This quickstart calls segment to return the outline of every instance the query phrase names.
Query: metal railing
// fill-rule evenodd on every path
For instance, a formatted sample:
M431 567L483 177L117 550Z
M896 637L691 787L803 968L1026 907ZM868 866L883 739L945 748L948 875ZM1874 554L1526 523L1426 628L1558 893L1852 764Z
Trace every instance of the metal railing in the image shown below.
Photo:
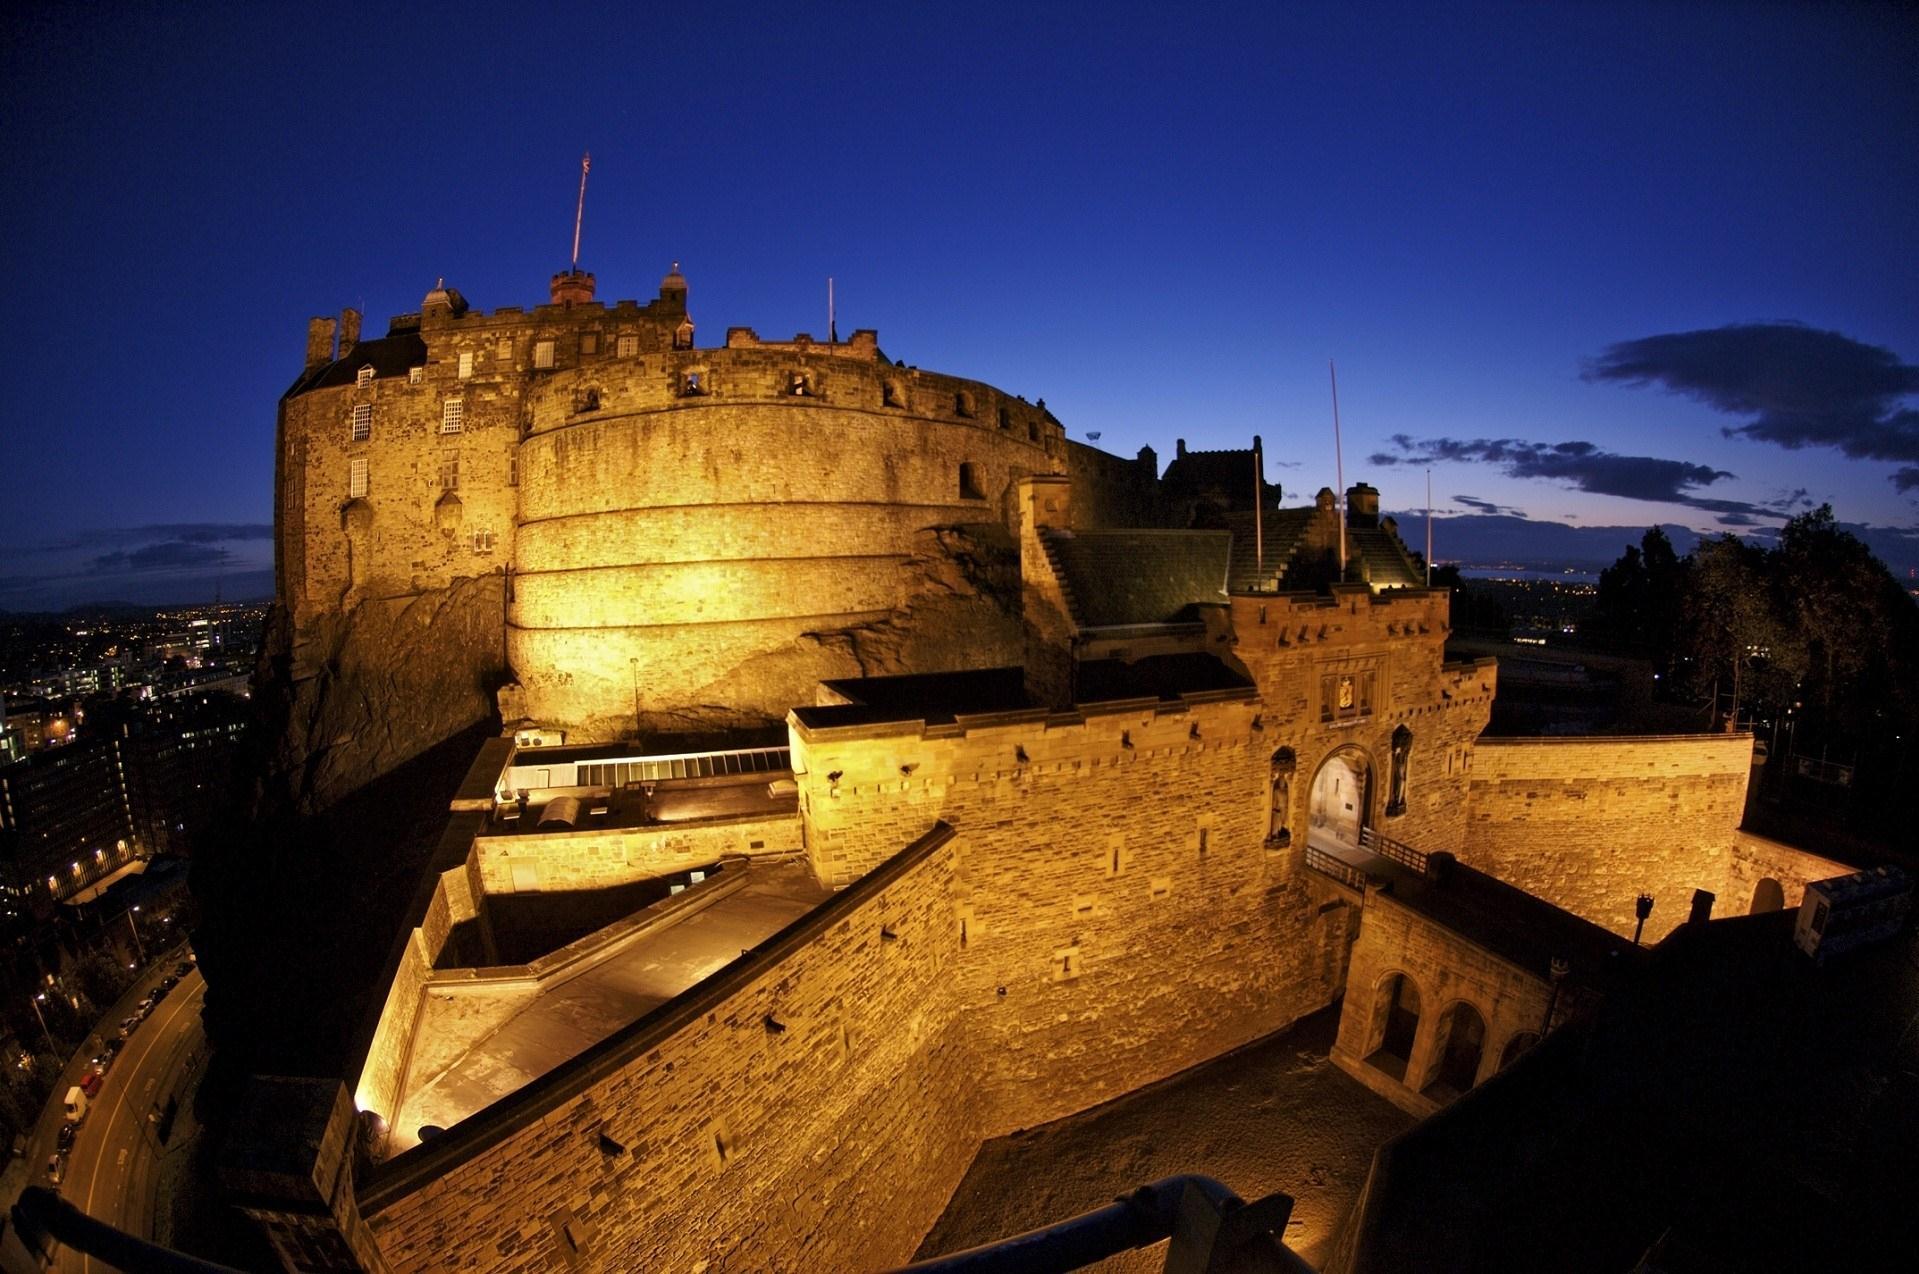
M1401 842L1376 832L1370 827L1360 829L1360 848L1399 864L1423 875L1427 870L1427 855Z
M1369 878L1363 870L1317 847L1309 845L1306 849L1304 859L1306 867L1322 873L1357 891L1364 892Z

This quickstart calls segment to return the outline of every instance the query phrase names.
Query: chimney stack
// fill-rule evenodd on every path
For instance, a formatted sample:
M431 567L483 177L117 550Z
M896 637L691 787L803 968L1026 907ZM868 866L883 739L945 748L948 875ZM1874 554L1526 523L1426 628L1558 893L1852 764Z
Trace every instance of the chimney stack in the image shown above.
M1693 893L1688 924L1703 924L1710 920L1712 909L1717 898L1713 892L1697 888Z
M342 311L339 330L339 357L345 358L359 341L362 318L361 312L352 308L347 308Z
M309 330L307 342L305 366L310 369L332 362L334 358L334 340L336 321L330 317L314 317L309 320Z

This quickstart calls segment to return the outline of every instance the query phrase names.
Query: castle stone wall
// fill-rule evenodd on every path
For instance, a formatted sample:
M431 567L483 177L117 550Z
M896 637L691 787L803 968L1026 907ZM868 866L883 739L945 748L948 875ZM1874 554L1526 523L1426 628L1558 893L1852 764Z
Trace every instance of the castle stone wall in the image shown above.
M515 872L531 868L541 891L578 891L610 888L715 862L723 858L789 853L801 848L803 837L797 814L774 818L737 818L626 829L482 836L475 841L472 860L475 875L485 894L515 893Z
M444 1141L482 1134L486 1144L429 1169L417 1189L372 1183L362 1192L372 1228L391 1269L406 1270L697 1269L811 1270L856 1269L905 1261L945 1205L980 1143L974 1049L953 1012L954 968L962 952L953 920L962 841L919 855L907 869L842 904L817 931L676 1021L636 1056L596 1067L556 1097L525 1089L505 1104L538 1107L529 1118L491 1111L469 1123L501 1119L500 1129L454 1129ZM384 1167L389 1178L411 1172L404 1155ZM409 1153L425 1161L439 1149L434 1142Z
M1332 1000L1343 975L1346 913L1319 911L1296 852L1266 850L1265 748L1251 727L1257 705L1242 699L1058 716L1031 713L962 730L829 730L811 734L795 724L795 765L816 869L824 881L856 880L896 847L942 820L963 833L960 891L949 924L964 944L957 968L962 1020L986 1083L980 1100L988 1136L1041 1122L1123 1093L1282 1026Z
M1431 1114L1440 1104L1422 1091L1432 1079L1445 1045L1440 1026L1448 1008L1461 1001L1471 1004L1486 1025L1478 1081L1496 1073L1503 1051L1516 1034L1540 1035L1551 987L1545 978L1517 967L1416 912L1375 887L1368 890L1352 952L1338 1034L1331 1056L1336 1064L1371 1089L1417 1116ZM1383 986L1395 972L1407 975L1418 992L1419 1020L1404 1077L1399 1079L1365 1061L1379 1045L1384 1019Z
M1655 942L1687 919L1694 889L1721 890L1728 878L1736 829L1742 817L1752 744L1750 734L1641 738L1481 739L1476 746L1466 797L1467 833L1460 860L1616 933L1631 935L1635 926L1635 896L1652 893L1655 909L1645 925L1645 941ZM1722 896L1716 915L1743 914Z
M1717 891L1719 900L1715 910L1716 917L1749 914L1754 903L1755 891L1762 880L1770 878L1780 884L1784 909L1797 909L1803 898L1805 885L1855 872L1857 867L1741 830L1735 833L1724 887Z

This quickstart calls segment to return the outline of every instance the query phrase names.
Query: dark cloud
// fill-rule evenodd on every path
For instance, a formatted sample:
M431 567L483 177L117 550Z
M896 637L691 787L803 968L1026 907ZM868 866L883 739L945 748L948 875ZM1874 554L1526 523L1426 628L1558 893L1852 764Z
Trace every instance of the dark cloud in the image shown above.
M1745 437L1787 448L1830 447L1856 459L1919 463L1919 412L1900 405L1904 398L1919 393L1919 367L1905 363L1890 350L1794 322L1735 324L1720 328L1660 335L1614 344L1585 366L1587 381L1663 386L1730 415L1751 417L1748 423L1723 430L1728 437ZM1919 465L1908 464L1890 477L1901 492L1919 485Z
M116 551L94 557L90 563L95 572L137 572L170 571L212 566L226 561L229 555L225 550L206 544L177 539L148 545L131 551Z
M1450 499L1481 514L1510 516L1523 518L1527 516L1519 509L1506 507L1471 495L1455 494Z
M148 544L161 541L181 541L194 544L209 544L233 541L271 540L274 527L269 523L234 524L230 523L187 523L183 524L154 524L140 527L83 529L69 534L59 541L42 546L52 551L134 544Z
M1452 462L1492 464L1510 477L1558 481L1583 491L1640 500L1684 504L1714 513L1766 514L1771 510L1747 502L1703 498L1691 492L1734 474L1689 462L1608 452L1585 440L1545 444L1514 439L1415 439L1402 433L1389 439L1397 451L1377 453L1368 459L1376 465Z

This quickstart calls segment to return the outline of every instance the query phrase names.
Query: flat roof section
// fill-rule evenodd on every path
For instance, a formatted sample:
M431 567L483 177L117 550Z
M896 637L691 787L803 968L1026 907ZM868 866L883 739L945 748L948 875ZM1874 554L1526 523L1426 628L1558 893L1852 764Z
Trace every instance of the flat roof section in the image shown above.
M1040 710L1025 691L1023 668L1006 667L982 670L837 680L821 683L851 703L793 708L793 716L809 729L901 722L923 722L929 725L952 724L959 716ZM1151 656L1128 662L1115 659L1079 661L1075 702L1083 706L1142 699L1175 702L1189 695L1217 693L1253 693L1255 684L1209 653L1183 653Z
M749 876L745 885L684 918L638 933L582 970L532 992L465 987L451 991L426 990L421 1004L415 1055L431 1073L408 1073L398 1114L391 1122L390 1155L417 1145L421 1126L449 1128L575 1057L700 982L832 896L817 884L803 857L776 860L754 859L739 867ZM525 999L500 1024L449 1061L440 1061L430 1043L437 1025L472 1015L493 1015L515 999Z

